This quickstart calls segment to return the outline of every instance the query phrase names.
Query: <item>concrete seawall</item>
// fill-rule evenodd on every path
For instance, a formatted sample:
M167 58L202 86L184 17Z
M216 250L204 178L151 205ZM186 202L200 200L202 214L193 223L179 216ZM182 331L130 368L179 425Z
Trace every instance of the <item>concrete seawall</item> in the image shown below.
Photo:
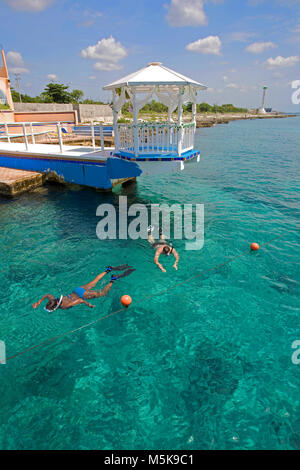
M20 170L8 168L0 167L0 194L9 197L13 197L36 188L42 185L45 179L45 175L36 172Z
M78 117L79 122L90 122L94 120L96 121L100 121L104 123L113 123L113 116L112 109L107 105L80 104L74 104L73 109L77 111Z
M95 121L100 121L104 123L112 123L113 119L113 114L109 105L72 104L41 103L14 103L16 121L25 121L43 120L43 114L46 121L45 114L49 113L53 114L53 120L51 116L51 121L68 120L81 123ZM56 115L60 117L57 120L55 117Z

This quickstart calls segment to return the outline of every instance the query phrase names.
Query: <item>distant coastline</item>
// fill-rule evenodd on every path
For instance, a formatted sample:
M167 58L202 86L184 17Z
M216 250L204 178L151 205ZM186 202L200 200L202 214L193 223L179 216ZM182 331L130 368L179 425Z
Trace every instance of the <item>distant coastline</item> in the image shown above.
M293 117L297 117L298 113L289 114L283 113L276 113L272 114L272 113L264 115L247 113L236 113L232 114L228 113L229 114L217 114L197 115L196 124L197 128L208 127L212 127L218 124L227 124L230 122L240 120L270 119L279 119Z

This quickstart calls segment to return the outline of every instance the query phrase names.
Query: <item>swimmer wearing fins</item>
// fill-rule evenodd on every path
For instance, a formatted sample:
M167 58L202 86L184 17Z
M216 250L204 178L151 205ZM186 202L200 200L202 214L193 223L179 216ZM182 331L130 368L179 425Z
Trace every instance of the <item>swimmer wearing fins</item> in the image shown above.
M66 310L81 304L84 304L90 308L94 308L96 307L87 301L88 300L95 299L101 297L105 297L109 292L114 282L119 280L121 278L129 275L136 270L126 264L121 266L114 267L108 266L104 272L100 274L92 281L73 290L72 294L64 296L62 295L58 298L50 294L45 295L37 302L32 305L35 310L44 300L48 300L47 306L43 308L49 313L52 313L59 309ZM102 278L108 273L113 271L126 271L119 275L112 275L110 281L103 289L98 291L93 289Z
M156 242L152 234L154 227L149 225L148 230L148 241L155 250L156 250L154 259L154 263L160 268L162 272L166 272L163 266L159 261L160 255L170 256L172 254L175 258L175 262L173 266L174 270L178 270L179 255L173 246L168 243L167 242L161 228L159 231L160 238Z

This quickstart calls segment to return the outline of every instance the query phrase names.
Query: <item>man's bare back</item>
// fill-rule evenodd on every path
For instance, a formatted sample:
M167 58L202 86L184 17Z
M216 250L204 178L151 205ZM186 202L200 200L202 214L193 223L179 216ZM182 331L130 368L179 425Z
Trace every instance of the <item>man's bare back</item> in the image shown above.
M172 254L175 258L175 262L173 266L174 270L178 270L179 255L178 253L173 246L169 245L166 240L164 235L160 229L160 237L159 241L156 242L152 235L153 228L151 225L148 229L148 241L154 248L156 250L154 259L154 263L160 268L162 272L166 272L166 271L163 266L159 261L159 257L163 254L164 255L169 256Z

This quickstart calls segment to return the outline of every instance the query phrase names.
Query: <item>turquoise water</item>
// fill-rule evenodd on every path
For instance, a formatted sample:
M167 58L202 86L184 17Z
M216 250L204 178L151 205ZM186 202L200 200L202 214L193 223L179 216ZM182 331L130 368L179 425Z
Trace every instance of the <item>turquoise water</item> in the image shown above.
M136 187L118 189L112 194L102 194L86 189L73 191L53 185L11 201L3 199L0 205L0 265L1 299L0 339L6 342L8 357L48 338L66 332L119 309L121 295L128 294L136 301L175 284L247 250L252 241L265 243L278 236L282 238L217 270L208 273L163 295L152 298L112 317L15 358L0 366L0 449L300 449L300 367L291 363L292 342L300 338L299 296L300 290L299 222L300 118L282 120L244 121L197 131L197 138L202 154L201 164L189 163L184 173L152 179L140 178ZM96 207L103 202L111 202L117 206L119 194L127 195L130 203L205 203L205 246L200 252L184 251L184 241L175 242L181 256L179 272L172 270L170 259L166 261L167 273L163 274L152 264L153 252L144 241L99 241L96 236ZM32 311L31 304L45 293L69 293L72 288L89 281L107 265L128 262L137 268L136 273L114 285L109 297L95 301L96 309L92 310L83 306L49 315L41 308Z

